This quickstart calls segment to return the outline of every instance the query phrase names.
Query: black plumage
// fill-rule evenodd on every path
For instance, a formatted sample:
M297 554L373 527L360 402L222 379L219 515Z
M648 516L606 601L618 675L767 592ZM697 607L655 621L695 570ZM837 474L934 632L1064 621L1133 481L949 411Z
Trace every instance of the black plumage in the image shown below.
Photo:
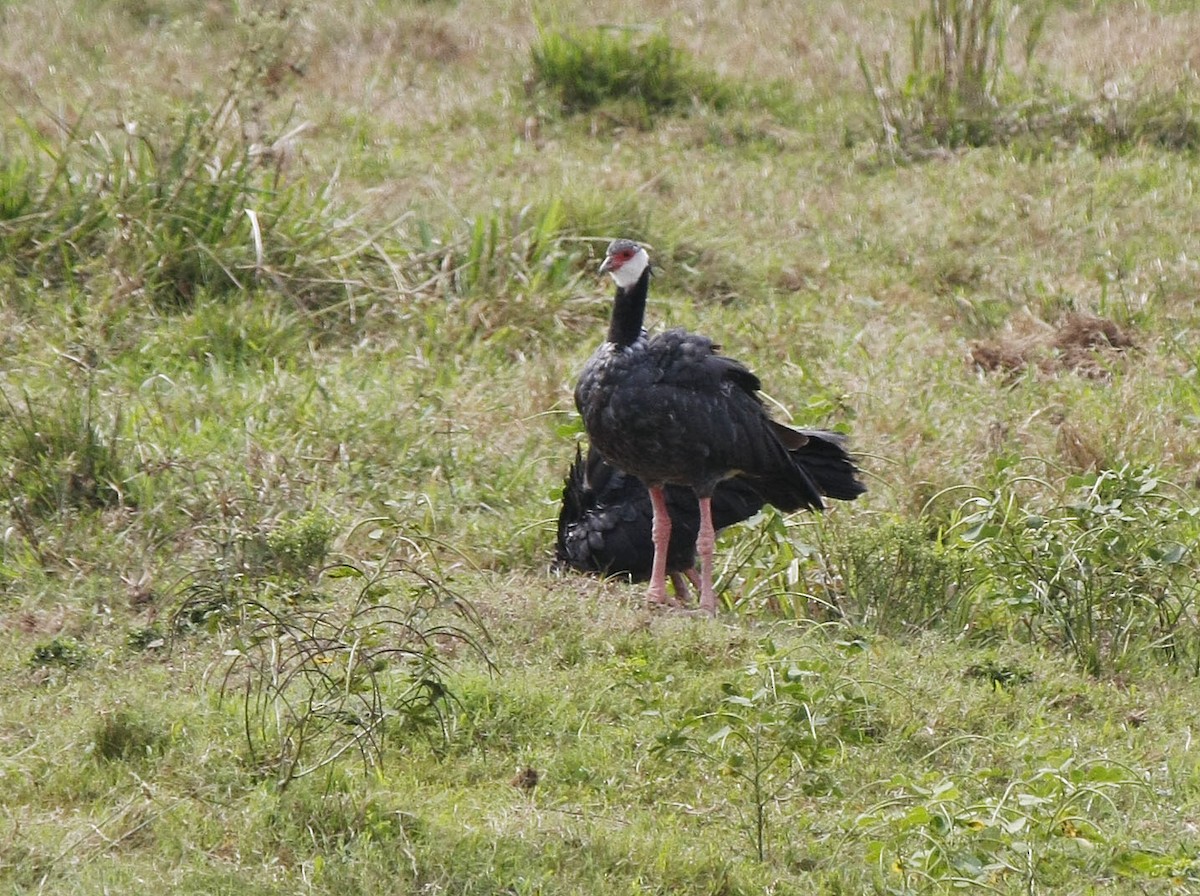
M555 555L556 563L584 572L627 577L634 583L650 579L653 561L652 522L653 510L648 490L640 480L609 465L595 448L589 448L586 462L579 447L564 484L558 521ZM690 488L674 485L665 487L666 502L673 522L667 553L667 573L673 579L677 596L686 594L684 577L695 582L695 557L700 518L697 498ZM733 479L722 482L714 492L712 506L713 522L717 531L752 517L763 506L763 498L742 480Z
M609 465L594 447L588 449L586 461L579 446L565 480L557 525L555 564L583 572L627 577L632 582L645 582L651 577L653 557L652 504L648 490L640 480ZM844 437L834 432L801 430L807 441L791 453L796 462L804 467L824 496L848 501L863 491L855 465L846 450ZM687 592L681 576L695 582L695 553L700 521L698 500L692 488L669 484L664 491L672 523L667 556L667 572L674 582L677 596ZM738 476L719 482L712 497L713 526L718 532L755 515L769 500Z
M865 491L839 438L819 439L771 420L759 395L760 381L745 365L717 353L719 347L708 338L674 328L649 339L642 327L651 272L646 249L628 239L612 242L600 271L610 273L617 286L608 338L589 359L576 386L575 400L593 446L612 464L646 483L653 509L652 538L655 555L648 592L652 601L664 601L672 521L666 500L665 486L687 486L697 495L699 521L696 550L700 557L700 603L703 610L715 613L716 601L712 586L712 552L715 539L712 498L720 482L736 477L781 510L824 509L823 493L816 480L819 470L826 470L828 497L849 500ZM797 453L814 442L810 464L797 461Z

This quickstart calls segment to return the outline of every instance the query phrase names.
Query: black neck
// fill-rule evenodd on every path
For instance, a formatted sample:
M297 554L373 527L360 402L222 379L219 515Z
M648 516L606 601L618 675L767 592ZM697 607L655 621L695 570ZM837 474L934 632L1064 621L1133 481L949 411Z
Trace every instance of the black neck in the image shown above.
M628 289L617 288L608 337L609 342L621 346L631 345L641 336L643 325L651 269L648 265L636 283Z

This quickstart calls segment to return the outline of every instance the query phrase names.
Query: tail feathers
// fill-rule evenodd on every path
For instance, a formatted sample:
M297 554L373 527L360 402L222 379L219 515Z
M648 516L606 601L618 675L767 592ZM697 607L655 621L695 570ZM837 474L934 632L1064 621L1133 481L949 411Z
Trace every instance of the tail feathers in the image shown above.
M858 477L860 471L846 448L846 438L840 434L827 431L799 430L807 438L803 445L790 451L794 461L806 471L822 495L838 500L852 501L867 490Z
M720 530L748 519L760 510L764 503L762 495L746 480L736 477L721 482L714 491L711 502L711 506L714 528ZM689 505L696 506L695 498L688 489ZM669 501L669 507L674 515L675 509ZM696 507L697 523L698 530L698 507Z
M575 537L574 524L583 517L588 494L586 473L580 449L577 444L575 459L569 469L562 491L562 501L557 522L556 545L555 551L556 563L574 565L573 558L580 553L579 539Z
M556 562L582 571L630 575L637 579L647 576L654 556L650 536L652 510L647 492L640 482L608 465L594 449L588 452L586 464L578 445L576 455L564 483L558 523L555 553Z
M768 418L767 423L770 430L784 447L789 451L793 451L803 447L809 436L809 431L795 429Z
M821 510L825 506L822 498L852 501L867 490L857 475L860 471L846 447L846 438L838 433L821 430L799 430L771 421L771 429L789 455L791 462L787 469L777 470L771 475L748 479L766 501L784 511L804 509Z
M748 476L744 475L728 481L743 481L749 484L761 497L764 501L785 512L789 512L803 509L816 510L823 510L825 505L818 487L804 467L799 464L794 464L771 475Z
M652 525L653 509L647 489L639 480L606 463L595 448L589 450L586 463L579 448L565 480L558 522L555 558L557 567L567 566L584 572L627 576L634 582L649 580L653 561ZM667 491L668 506L674 523L668 550L668 572L688 570L694 562L694 545L699 526L697 501L691 490L672 486Z

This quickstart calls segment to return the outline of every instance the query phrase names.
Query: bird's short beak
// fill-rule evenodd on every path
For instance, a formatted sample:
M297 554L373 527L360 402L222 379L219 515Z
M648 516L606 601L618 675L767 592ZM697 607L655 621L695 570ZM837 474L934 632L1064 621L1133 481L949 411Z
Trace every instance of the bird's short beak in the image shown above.
M609 272L613 269L612 264L613 259L612 256L607 256L602 263L599 269L598 273L602 275Z

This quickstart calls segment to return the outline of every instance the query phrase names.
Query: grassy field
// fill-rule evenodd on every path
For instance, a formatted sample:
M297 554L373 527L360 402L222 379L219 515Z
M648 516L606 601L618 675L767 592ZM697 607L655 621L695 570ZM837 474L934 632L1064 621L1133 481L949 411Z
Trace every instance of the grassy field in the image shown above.
M1046 0L1014 11L997 2L555 3L230 3L193 0L60 0L0 8L0 891L13 893L828 894L889 893L1200 893L1200 689L1200 446L1199 200L1200 15L1189 0ZM696 328L759 372L781 419L848 432L871 491L819 518L766 513L724 534L717 554L724 610L715 621L646 610L640 587L550 569L559 491L581 429L570 398L575 375L605 331L611 288L594 271L613 236L643 239L656 262L649 326ZM946 25L967 6L993 18ZM980 37L945 51L946 34Z

